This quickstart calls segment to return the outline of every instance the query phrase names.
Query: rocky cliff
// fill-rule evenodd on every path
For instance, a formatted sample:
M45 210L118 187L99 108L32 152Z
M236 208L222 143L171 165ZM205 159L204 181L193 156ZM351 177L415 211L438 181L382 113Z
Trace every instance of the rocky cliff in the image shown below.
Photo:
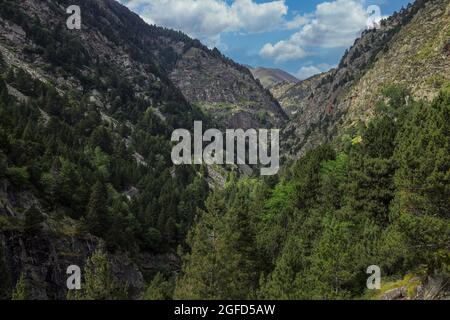
M21 273L30 286L32 299L64 299L67 293L65 272L69 265L76 264L82 268L95 249L106 242L102 236L93 236L79 217L86 218L90 189L96 180L101 180L114 196L129 214L113 217L112 208L107 209L111 219L131 219L135 227L118 228L130 236L123 244L129 246L129 252L116 245L109 251L115 277L128 286L130 297L138 297L149 278L164 269L169 273L179 268L178 258L174 253L178 241L182 241L196 208L179 214L182 205L187 206L189 199L167 200L163 186L177 180L190 179L187 172L177 174L170 160L170 133L177 127L192 128L194 120L203 120L210 125L233 128L281 127L287 117L276 100L252 75L248 69L223 56L217 49L211 50L182 33L146 24L135 14L114 0L82 0L77 2L81 10L81 30L66 28L67 8L74 3L69 0L18 1L7 0L0 2L0 85L0 95L10 108L23 103L30 112L29 127L34 127L37 135L47 133L46 141L32 142L33 136L16 135L5 121L0 128L0 166L0 191L0 266L9 279L5 290L8 298ZM59 161L67 161L78 174L77 182L72 181L67 196L58 207L54 205L57 186L51 192L50 201L45 197L44 174L57 184L63 181ZM29 233L25 226L26 214L33 207L45 217L38 232ZM3 172L19 165L26 180L33 180L12 185ZM31 146L17 158L12 150L21 144ZM74 198L85 203L75 210L69 202ZM150 228L157 245L149 243L147 232ZM51 143L45 160L40 160L46 147ZM100 141L91 134L96 130L101 136ZM33 157L28 154L29 150L37 150ZM77 137L69 142L65 139L72 135ZM99 178L97 169L106 174ZM224 177L211 174L216 180ZM172 184L169 192L176 194ZM99 164L100 157L107 162ZM179 188L184 192L186 184ZM97 153L91 158L89 152ZM78 183L87 183L82 188Z
M371 118L381 89L385 86L393 84L408 87L415 98L433 99L436 95L442 84L449 80L450 57L449 53L450 41L450 4L444 0L420 0L381 22L380 28L364 31L362 35L345 54L337 68L311 78L294 85L283 84L272 88L272 92L292 118L284 132L286 152L298 157L307 150L325 141L333 140L339 133Z
M38 78L52 78L61 86L65 85L80 90L92 90L96 89L92 82L88 87L80 82L79 76L56 70L51 74L47 71L45 57L67 54L66 58L60 55L59 60L70 59L80 64L78 72L84 78L97 76L95 72L86 61L95 59L96 63L113 64L115 68L121 68L121 76L127 79L134 79L132 83L134 94L152 102L148 95L149 83L156 90L161 90L164 85L169 92L180 92L189 102L198 106L220 124L232 128L239 128L280 126L287 117L275 99L253 77L249 70L222 55L217 49L210 50L198 41L194 40L179 32L148 25L135 14L114 0L85 0L79 2L82 16L81 30L71 30L67 35L73 43L73 48L60 52L57 44L46 43L46 31L64 34L65 24L68 15L64 12L72 3L66 0L50 1L35 1L27 0L22 2L7 1L2 12L0 33L3 39L0 48L9 62L23 65ZM36 23L38 30L30 30L31 23ZM96 98L104 103L105 98L101 95ZM154 107L160 109L155 101ZM181 105L175 108L185 108ZM45 53L43 58L41 50Z
M218 123L227 128L239 128L280 127L287 118L284 112L268 90L264 89L260 83L254 79L249 70L226 59L216 50L211 51L201 47L191 47L182 54L170 74L170 78L190 101L198 106Z

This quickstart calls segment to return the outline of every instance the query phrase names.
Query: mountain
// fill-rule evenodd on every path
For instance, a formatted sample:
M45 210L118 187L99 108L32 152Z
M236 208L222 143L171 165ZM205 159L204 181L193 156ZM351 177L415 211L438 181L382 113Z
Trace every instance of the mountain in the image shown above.
M81 0L82 30L66 29L66 8L73 4L70 0L3 0L0 4L0 299L90 299L292 299L409 298L448 298L449 188L449 114L450 100L449 73L449 3L443 0L420 1L383 22L379 30L366 31L349 50L337 68L298 83L283 82L265 90L247 69L184 34L144 23L139 17L114 0ZM175 128L192 129L194 120L203 120L206 127L283 127L283 149L294 158L284 162L278 176L263 178L233 172L237 168L185 165L176 167L171 160L171 135ZM366 292L367 267L376 263L383 272L383 288L378 292ZM82 271L82 290L67 291L68 267Z
M420 0L383 21L379 29L367 30L361 36L345 54L338 67L329 71L293 85L280 84L270 89L282 106L292 117L284 132L285 150L295 156L299 156L320 143L333 140L336 136L345 131L353 132L359 123L364 123L373 117L376 102L379 98L381 90L390 85L402 85L411 90L412 97L430 100L437 96L440 86L450 79L448 71L450 66L449 50L450 46L450 4L444 0Z
M183 93L186 98L210 116L224 128L238 128L281 127L288 118L276 99L274 99L269 91L263 88L259 82L255 80L247 68L237 64L222 56L217 49L210 51L204 47L192 47L187 49L186 44L175 65L170 72L170 78L173 82Z
M158 66L165 78L178 88L186 99L192 104L198 106L209 114L215 121L228 128L245 127L280 126L287 117L276 100L255 80L247 69L225 57L216 49L210 50L199 42L188 37L182 33L154 26L149 26L136 15L114 0L104 1L82 1L80 5L83 16L82 30L71 32L70 36L81 42L83 48L77 48L80 59L86 59L87 55L100 61L109 60L117 64L122 64L124 68L134 72L137 67L141 72L145 70L145 64ZM25 0L20 6L30 15L34 16L38 23L50 28L56 24L62 27L68 15L62 14L61 10L70 3L66 1L44 2L38 5ZM39 55L31 49L26 52L31 61ZM28 44L13 40L15 46L19 44L22 48L27 45L33 47L36 43ZM13 34L24 32L19 25L19 30L7 30ZM28 40L18 35L17 40ZM38 41L42 39L32 39ZM85 73L90 71L85 69Z
M272 95L278 99L286 113L293 119L298 114L302 107L302 101L306 99L311 93L311 88L318 84L326 73L324 73L309 78L305 80L294 83L283 82L275 85L270 88Z
M255 79L258 79L265 88L270 88L277 84L285 82L290 83L296 83L300 81L297 78L286 72L282 70L269 68L258 67L256 68L250 68L250 72L251 71Z
M171 134L175 128L192 128L194 120L204 120L205 126L235 128L280 126L288 118L275 99L253 77L248 69L223 56L217 49L211 50L182 33L146 24L136 15L114 0L79 0L82 20L81 30L68 30L66 9L74 3L67 0L52 1L7 1L0 2L0 203L0 271L5 278L0 281L0 297L10 297L14 284L21 279L31 288L30 297L42 299L65 299L67 291L65 286L66 270L69 265L83 266L96 249L104 248L111 254L112 268L131 298L141 293L146 281L160 270L176 270L180 261L175 248L183 243L195 215L208 193L212 175L222 181L222 175L204 168L174 167L170 158Z
M206 209L187 240L190 250L185 254L174 292L175 299L249 299L312 300L380 299L384 300L445 299L449 298L450 234L450 91L449 55L450 41L450 4L448 0L418 1L382 22L379 29L365 31L344 56L336 68L295 84L281 83L270 89L291 118L283 132L283 168L278 177L267 184L257 179L243 179L229 182L225 192L213 194L207 202Z

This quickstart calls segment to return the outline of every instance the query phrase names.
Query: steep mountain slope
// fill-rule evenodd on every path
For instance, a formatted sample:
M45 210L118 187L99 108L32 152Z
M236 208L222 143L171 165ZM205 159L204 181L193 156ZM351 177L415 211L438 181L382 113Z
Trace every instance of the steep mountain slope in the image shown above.
M137 17L113 1L81 0L83 30L68 30L65 25L69 1L26 1L0 1L0 274L0 298L9 298L17 280L24 278L30 299L66 299L66 268L73 263L83 268L88 257L98 248L106 248L111 255L112 269L126 297L136 298L141 293L146 281L158 271L177 269L178 259L174 253L178 245L183 243L187 231L208 190L205 173L187 167L174 167L170 158L170 135L174 128L191 128L194 120L204 120L203 114L188 102L180 90L172 83L162 62L155 58L145 39L152 39L152 32L167 32L162 29L146 27ZM140 32L131 25L144 28Z
M147 282L159 271L170 273L180 267L175 248L183 244L198 207L202 208L214 175L217 180L224 180L221 175L205 168L174 167L170 158L170 135L175 128L192 128L194 120L202 120L211 126L253 128L281 126L287 117L275 99L253 77L248 69L226 58L217 50L211 50L181 33L146 24L136 15L114 0L82 0L77 2L81 9L81 30L68 30L66 9L74 3L68 0L19 1L8 0L0 2L0 275L0 298L10 298L15 283L23 278L29 290L30 298L61 299L66 297L66 268L72 264L84 266L88 257L98 248L104 248L111 254L112 268L127 297L137 298Z
M294 83L283 82L276 85L270 88L270 90L273 96L280 101L282 107L288 115L292 118L294 117L305 108L305 103L307 99L311 94L311 88L317 87L323 77L327 74L317 75L305 80Z
M346 53L337 68L311 78L293 86L276 88L271 91L279 100L282 106L292 114L296 113L284 131L285 139L285 150L293 155L299 155L322 142L332 140L340 132L353 128L361 121L366 121L372 116L376 101L382 88L391 84L402 85L410 89L414 97L429 99L435 97L441 85L450 78L448 71L450 67L450 4L445 0L420 0L382 22L381 28L374 30L367 30Z
M137 68L144 72L142 64L157 65L162 71L181 91L188 101L201 107L220 123L231 128L240 127L280 126L287 117L276 100L252 76L248 69L233 62L222 55L217 49L210 50L198 41L191 39L182 33L146 24L135 14L114 0L90 1L80 1L82 17L82 30L71 32L74 37L78 36L85 42L79 52L82 57L87 54L100 60L111 59L128 70L133 71ZM65 8L71 5L70 1L45 1L36 3L32 1L21 2L20 6L46 26L57 25L64 29ZM18 29L18 39L23 30Z
M193 110L180 91L174 86L163 69L159 68L144 40L138 36L137 30L130 29L122 23L121 19L128 21L126 16L114 14L118 9L120 14L129 12L114 1L84 1L80 2L82 14L82 30L68 30L65 26L68 15L64 12L71 2L63 0L59 1L31 1L27 0L22 2L8 1L2 3L0 36L1 34L0 50L6 63L11 66L21 68L35 78L47 83L53 83L62 93L72 89L79 93L91 95L91 99L105 110L128 118L133 116L133 110L125 110L127 102L123 100L137 99L145 105L144 110L149 106L164 113L170 114L183 113L183 117L179 117L178 125L189 125L191 119L184 114ZM120 87L119 98L111 94L110 86ZM138 20L137 16L131 16L135 18L130 23L136 24ZM137 32L131 37L132 32Z
M181 90L188 100L199 107L221 125L228 128L241 128L280 127L287 118L279 104L271 95L269 91L264 89L259 82L255 80L249 70L226 59L216 50L211 51L201 47L190 47L181 54L170 74L170 78Z
M270 88L280 83L296 83L300 81L297 78L286 72L282 70L278 69L258 67L256 68L249 68L255 78L258 79L265 88Z
M154 26L148 26L133 13L128 11L112 0L106 0L105 5L109 12L105 15L106 20L111 21L110 14L120 19L120 25L123 29L132 34L139 34L139 41L152 52L157 64L167 73L172 81L182 92L189 102L198 106L221 126L229 128L251 128L281 126L287 118L277 101L271 96L270 92L264 89L259 82L254 79L250 71L245 67L236 63L222 55L217 49L210 50L199 42L188 37L182 33ZM113 32L117 32L115 26Z

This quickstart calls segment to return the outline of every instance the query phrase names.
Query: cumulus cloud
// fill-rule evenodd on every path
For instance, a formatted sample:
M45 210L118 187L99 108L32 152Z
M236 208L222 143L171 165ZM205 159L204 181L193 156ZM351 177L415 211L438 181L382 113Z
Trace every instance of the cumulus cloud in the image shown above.
M267 59L273 59L277 62L282 62L290 60L295 60L303 58L307 55L304 49L297 45L288 41L281 41L273 45L267 42L260 51L261 56Z
M139 13L146 22L178 30L181 30L191 36L204 41L208 44L213 44L219 41L221 33L226 32L262 32L277 28L285 24L285 15L289 12L284 0L273 1L262 3L258 3L253 0L235 0L231 3L221 0L119 0L124 4L134 11Z
M293 19L285 22L286 29L297 29L306 24L310 21L310 17L307 15L297 15L299 14L295 15Z
M309 78L313 76L329 70L334 66L332 66L326 63L322 64L306 66L301 67L299 71L296 73L296 77L300 80L304 80Z
M287 40L283 40L275 44L267 43L260 51L260 55L266 58L270 58L278 62L290 60L295 60L306 56L308 47L334 48L350 46L354 40L367 25L368 14L363 6L364 0L336 0L331 2L325 2L317 5L316 10L307 23L301 25L298 31L291 35Z

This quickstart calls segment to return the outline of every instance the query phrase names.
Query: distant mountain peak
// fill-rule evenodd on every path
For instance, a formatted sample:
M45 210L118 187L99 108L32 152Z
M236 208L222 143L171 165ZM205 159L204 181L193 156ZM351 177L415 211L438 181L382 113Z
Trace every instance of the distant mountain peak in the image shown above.
M260 67L253 68L249 66L249 68L253 75L255 79L258 79L265 88L270 88L280 83L286 82L291 83L296 83L300 80L288 73L280 69Z

